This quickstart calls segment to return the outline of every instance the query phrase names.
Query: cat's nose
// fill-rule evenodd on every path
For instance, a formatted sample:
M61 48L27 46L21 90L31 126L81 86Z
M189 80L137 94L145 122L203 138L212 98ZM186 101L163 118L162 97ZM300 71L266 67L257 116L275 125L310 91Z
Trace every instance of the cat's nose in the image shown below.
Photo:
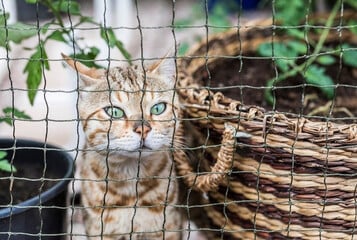
M150 125L147 121L139 121L134 124L134 132L135 132L139 134L143 137L141 138L144 139L146 138L148 134L151 130L152 129Z

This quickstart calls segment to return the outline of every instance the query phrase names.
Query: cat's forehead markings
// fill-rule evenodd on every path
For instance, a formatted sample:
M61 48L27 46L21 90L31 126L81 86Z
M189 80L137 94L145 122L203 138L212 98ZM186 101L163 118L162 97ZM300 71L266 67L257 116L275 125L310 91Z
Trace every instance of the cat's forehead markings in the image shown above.
M111 68L108 73L110 79L114 82L118 83L123 89L123 90L130 89L130 90L134 89L138 89L142 88L140 85L140 78L139 74L136 70L131 67L121 68L123 67L114 67L116 68Z

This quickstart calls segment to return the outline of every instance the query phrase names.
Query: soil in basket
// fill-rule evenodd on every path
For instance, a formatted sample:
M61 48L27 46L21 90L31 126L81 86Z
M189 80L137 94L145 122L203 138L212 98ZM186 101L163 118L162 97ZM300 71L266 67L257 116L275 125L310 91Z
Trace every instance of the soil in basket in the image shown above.
M328 66L326 71L333 80L337 84L335 97L332 102L326 98L317 87L306 86L303 78L299 75L295 77L287 79L277 84L278 89L275 90L276 103L274 107L268 104L264 98L264 89L268 80L276 76L275 68L271 60L255 59L245 59L242 61L229 59L221 62L209 68L211 77L209 81L206 69L198 73L205 84L212 87L214 92L220 91L226 96L238 100L247 105L254 105L262 107L268 111L275 110L280 112L297 114L307 117L321 117L338 118L333 121L341 121L345 123L356 121L357 111L357 70L346 66L340 66L339 64ZM331 102L333 107L331 112L330 110Z
M11 183L10 178L11 174L8 172L0 171L0 208L4 208L8 205L15 205L42 193L57 183L57 181L43 180L46 179L58 179L59 176L56 176L52 173L46 173L43 179L43 173L44 171L43 166L30 166L26 165L24 166L17 166L17 172L13 173L13 177L12 190L10 190L10 185Z

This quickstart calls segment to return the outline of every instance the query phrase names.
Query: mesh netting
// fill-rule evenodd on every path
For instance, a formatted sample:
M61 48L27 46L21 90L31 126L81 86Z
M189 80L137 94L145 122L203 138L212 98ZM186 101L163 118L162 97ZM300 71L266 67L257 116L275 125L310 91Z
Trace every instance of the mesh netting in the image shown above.
M47 0L10 1L1 0L0 53L0 239L319 239L353 239L356 225L356 198L357 88L357 5L354 0L328 1L309 0L241 1L165 1L97 0L93 1ZM145 148L145 137L157 126L168 120L153 120L152 115L159 115L176 102L176 97L180 100L178 113L172 110L172 122L183 126L173 130L165 149ZM138 92L109 86L114 75L107 74L102 80L109 82L104 89L83 88L83 82L90 82L106 69L121 66L125 82L135 86L136 69L143 71L143 86ZM139 147L128 158L136 172L129 177L127 167L112 162L113 156L120 155L123 150L110 144L116 141L113 130L120 132L128 130L139 135ZM153 72L165 60L174 62L174 88L169 90L155 85L154 90L146 90ZM145 114L145 96L166 93L174 94L170 102L154 101L149 118ZM137 92L142 93L137 117L132 119L126 109L134 99L129 96ZM101 132L90 128L109 126L104 135L106 145L99 148L90 143ZM162 166L155 161L158 156L169 156L170 164ZM84 110L80 103L92 96L98 96ZM141 227L157 217L159 227ZM129 97L123 106L116 99L122 93ZM143 170L160 168L150 176L143 175ZM126 184L133 184L135 192L126 194ZM103 109L92 109L102 101L109 102ZM89 169L99 175L82 174ZM150 154L156 158L147 164ZM125 127L114 128L121 121ZM89 156L96 156L95 160L87 161ZM161 73L165 74L170 68L164 68ZM87 197L93 195L93 204ZM165 193L161 198L159 188Z

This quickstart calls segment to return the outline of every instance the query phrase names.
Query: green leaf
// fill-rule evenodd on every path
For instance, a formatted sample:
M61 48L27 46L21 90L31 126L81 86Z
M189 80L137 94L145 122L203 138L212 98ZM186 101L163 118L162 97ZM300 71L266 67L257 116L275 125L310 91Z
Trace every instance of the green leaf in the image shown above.
M179 30L183 30L189 26L194 24L193 23L191 19L179 19L181 20L176 20L174 24L174 27Z
M309 4L308 0L275 0L275 8L276 16L277 20L278 20L282 21L283 25L293 25L295 26L299 24L301 20L305 17L307 9L309 9L307 7Z
M16 43L20 43L22 40L27 39L37 34L38 31L36 27L35 26L22 23L18 22L9 26L9 32L8 30L9 40L10 40Z
M6 26L1 26L0 31L0 46L2 47L6 47L6 41L11 41L15 43L20 43L24 40L29 38L37 34L37 30L35 26L30 25L18 22L18 23L7 25L7 32L6 30Z
M295 60L294 58L297 57L298 53L292 49L288 48L284 43L280 43L276 42L274 44L268 43L264 43L260 45L259 46L257 50L258 54L264 57L275 58L276 58L276 64L278 68L284 72L286 72L289 70L290 66L294 64Z
M96 25L97 24L93 19L92 17L84 16L80 16L80 20L78 24L76 24L77 26L83 23L91 23Z
M334 96L334 92L335 90L333 86L334 86L334 82L333 82L332 78L325 73L325 68L320 67L314 64L311 64L307 69L304 76L305 76L306 82L319 88L324 95L329 99L332 99Z
M286 29L288 35L289 35L296 38L297 39L304 40L305 38L305 34L303 30L294 28L288 28L290 29Z
M60 30L56 30L52 32L48 37L48 39L50 39L61 42L65 43L67 42L65 38L63 36L64 33Z
M179 45L178 54L179 56L183 56L189 49L190 46L189 45L187 42L184 42Z
M57 12L70 13L68 14L80 16L81 15L80 11L80 7L78 3L79 2L71 1L53 1L55 2L50 3L54 9L56 9Z
M53 23L54 22L47 22L49 23L45 23L41 28L41 32L44 34L46 34L49 28Z
M99 49L95 47L90 47L92 48L87 49L75 54L76 55L72 54L69 56L72 58L74 58L83 64L89 67L100 68L102 67L98 65L97 65L94 60L98 55L100 51Z
M101 38L107 42L111 48L115 47L115 46L117 39L113 30L111 29L113 28L105 28L102 26L101 25L100 32Z
M33 4L35 4L39 1L37 0L26 0L26 3Z
M5 158L7 156L7 152L3 151L0 151L0 160Z
M330 55L324 55L317 57L316 61L320 64L323 65L328 65L326 66L336 63L336 59Z
M121 41L117 41L116 44L116 46L121 53L122 53L125 58L129 63L130 64L132 64L131 59L131 55L126 50L124 47L123 43Z
M7 172L15 172L17 171L15 167L8 162L8 160L0 160L0 170Z
M7 156L7 152L3 151L0 151L0 170L8 172L15 172L17 171L15 167L8 162L9 161L4 158Z
M106 41L109 46L109 47L113 48L116 47L122 54L129 63L130 65L131 63L131 56L124 47L123 43L119 40L117 39L115 34L112 28L104 28L102 25L100 28L100 35L103 40Z
M354 34L357 35L357 21L353 19L352 18L349 22L348 20L347 26L348 26L350 31Z
M228 17L229 15L226 7L222 4L216 4L213 9L211 13L208 16L208 18L209 24L214 26L219 27L229 26L230 24ZM224 28L220 29L216 29L218 28L214 29L214 32L218 32L224 30Z
M30 119L32 118L23 111L21 111L15 108L9 107L3 109L4 117L0 117L0 122L4 122L10 125L12 125L14 117L16 119Z
M307 52L307 47L306 43L305 43L298 41L290 40L292 41L288 41L287 44L288 48L292 49L295 52L301 54L306 54ZM296 55L295 56L296 58Z
M342 59L345 64L352 67L357 67L357 48L354 48L348 44L344 44L342 45L343 53Z
M12 124L12 120L11 116L2 116L4 117L0 117L0 124L2 122L6 123L11 126Z
M4 15L4 12L0 10L0 14L1 12L0 17L0 25L5 26L6 19L7 21L9 18L9 13L5 13Z
M356 9L357 9L357 2L354 0L345 0L345 3L349 4L350 6Z
M45 69L49 70L49 66L48 59L47 55L44 49L39 45L38 45L35 53L31 56L26 65L23 73L27 73L27 81L28 97L31 104L33 105L35 97L37 93L37 91L42 79L43 67L45 67Z

